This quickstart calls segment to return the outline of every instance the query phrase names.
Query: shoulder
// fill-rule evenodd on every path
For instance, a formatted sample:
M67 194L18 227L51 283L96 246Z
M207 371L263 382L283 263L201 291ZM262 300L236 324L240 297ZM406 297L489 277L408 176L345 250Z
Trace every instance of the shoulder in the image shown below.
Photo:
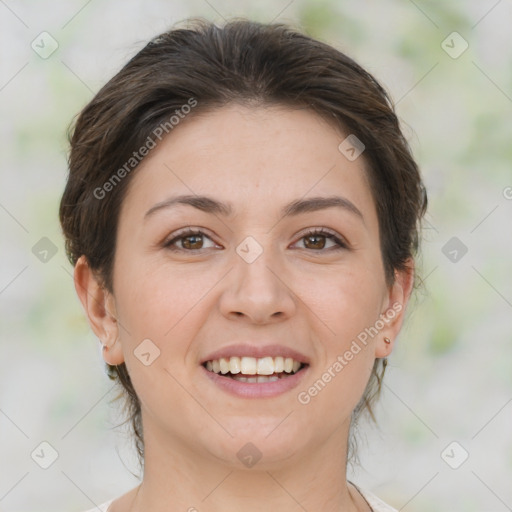
M372 493L364 489L358 488L359 491L371 507L374 512L397 512L396 509L388 505Z
M101 505L99 505L94 508L88 510L85 512L107 512L108 510L108 508L113 501L114 500L109 500L111 501L106 502Z

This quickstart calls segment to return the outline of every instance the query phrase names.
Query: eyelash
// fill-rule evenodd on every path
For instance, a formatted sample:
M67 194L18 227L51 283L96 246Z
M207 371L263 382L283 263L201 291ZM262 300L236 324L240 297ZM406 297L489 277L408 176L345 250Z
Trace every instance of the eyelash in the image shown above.
M301 240L310 236L323 236L337 244L337 247L332 247L325 249L321 249L317 250L313 249L305 249L314 252L329 252L333 250L335 251L349 248L347 242L332 232L324 228L319 228L317 229L312 229L303 234L298 240ZM169 241L164 242L164 247L172 251L189 252L197 252L203 249L185 249L173 246L177 241L182 240L190 236L202 236L211 239L204 231L188 228L180 232Z

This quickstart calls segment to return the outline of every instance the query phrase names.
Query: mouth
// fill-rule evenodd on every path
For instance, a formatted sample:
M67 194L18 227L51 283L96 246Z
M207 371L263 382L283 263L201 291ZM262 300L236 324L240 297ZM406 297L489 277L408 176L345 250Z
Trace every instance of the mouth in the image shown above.
M201 363L204 374L215 387L233 396L246 399L269 398L284 394L299 385L309 369L309 362L299 360L300 355L289 350L286 355L278 355L282 352L277 346L265 353L262 349L258 349L259 357L242 355L244 348L240 348L238 355L231 356L224 351L223 357L219 355L213 355L207 360ZM255 353L252 349L245 350Z
M308 365L290 357L278 356L277 357L267 356L259 358L253 357L241 357L233 356L233 357L208 360L203 363L203 367L210 372L225 378L244 383L267 383L274 382L291 377L306 368Z
M233 396L241 398L269 398L284 394L298 386L308 373L310 365L310 360L308 356L288 346L279 344L263 344L260 339L260 343L250 342L229 345L219 349L203 358L199 363L203 374L214 387Z

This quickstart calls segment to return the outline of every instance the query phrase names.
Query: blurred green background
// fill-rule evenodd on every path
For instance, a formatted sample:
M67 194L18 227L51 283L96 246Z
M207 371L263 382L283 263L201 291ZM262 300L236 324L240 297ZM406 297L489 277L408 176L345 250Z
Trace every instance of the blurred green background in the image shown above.
M419 272L424 284L415 297L406 325L391 359L383 395L377 411L380 426L360 425L360 466L353 468L351 478L400 510L422 512L442 510L459 511L512 511L512 280L510 276L512 247L512 76L511 3L503 1L333 1L226 1L100 0L60 2L0 1L0 131L1 157L0 218L1 237L0 294L1 345L0 370L0 511L49 512L84 510L135 487L137 467L125 430L113 428L120 421L116 408L108 405L115 395L103 369L98 342L88 328L73 287L71 267L65 258L56 209L66 180L67 125L92 96L149 38L192 15L220 22L233 16L290 23L348 53L376 76L390 92L427 184L430 202ZM56 462L45 470L34 462L45 440L59 453Z

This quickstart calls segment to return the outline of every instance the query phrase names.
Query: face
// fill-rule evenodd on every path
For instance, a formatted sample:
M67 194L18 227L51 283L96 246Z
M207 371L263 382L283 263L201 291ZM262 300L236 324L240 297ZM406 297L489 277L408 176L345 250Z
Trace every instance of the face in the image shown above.
M244 450L253 456L251 442L263 456L259 464L271 466L324 451L330 442L343 443L334 433L347 433L351 414L364 391L376 357L387 357L393 345L384 343L384 338L396 339L409 289L402 275L392 287L386 284L380 249L378 219L368 183L363 155L351 162L337 147L347 137L310 110L271 106L254 108L232 105L184 121L146 159L133 176L120 213L110 307L117 321L103 328L116 343L108 349L105 359L113 365L125 361L141 403L147 445L152 439L202 457L242 467Z

